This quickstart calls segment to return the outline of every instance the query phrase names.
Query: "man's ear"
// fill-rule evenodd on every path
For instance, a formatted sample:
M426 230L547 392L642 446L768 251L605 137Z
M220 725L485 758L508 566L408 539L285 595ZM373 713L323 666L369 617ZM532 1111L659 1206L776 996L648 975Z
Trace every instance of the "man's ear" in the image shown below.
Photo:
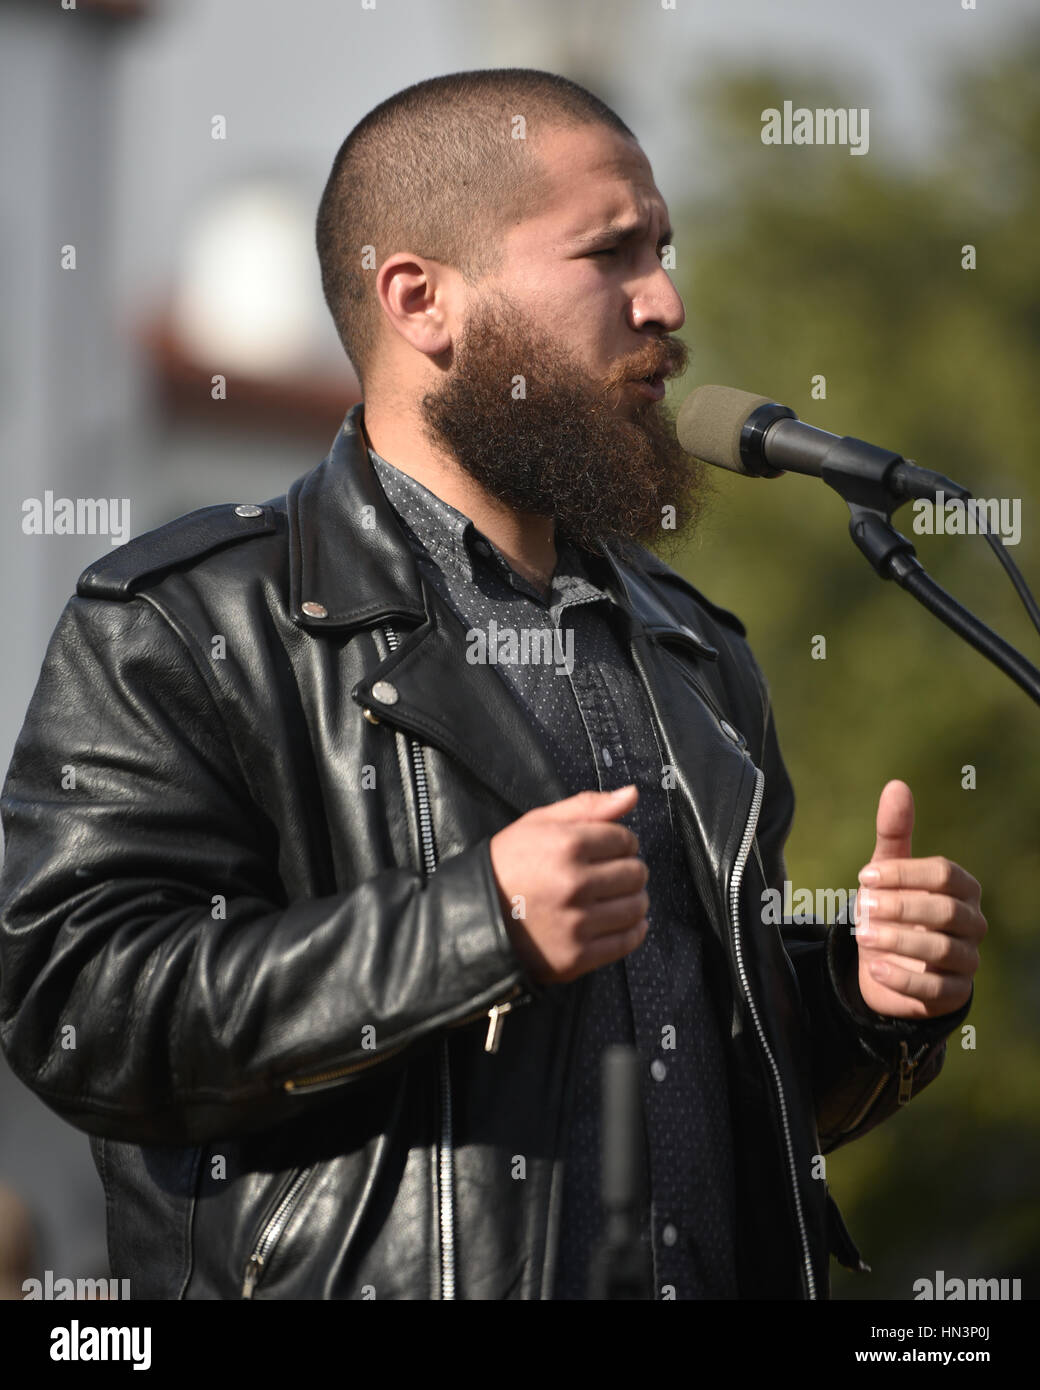
M449 268L434 260L402 251L389 257L377 271L376 288L383 314L389 326L415 350L431 358L439 357L452 348L451 310L453 297L458 288L454 282L459 279Z

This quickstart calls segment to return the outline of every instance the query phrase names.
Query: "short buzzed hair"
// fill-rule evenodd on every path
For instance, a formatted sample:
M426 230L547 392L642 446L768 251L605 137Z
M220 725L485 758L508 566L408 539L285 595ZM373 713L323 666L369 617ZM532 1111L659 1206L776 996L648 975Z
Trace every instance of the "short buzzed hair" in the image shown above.
M546 130L601 124L634 141L634 133L604 102L573 81L541 70L513 68L466 71L421 81L380 103L354 127L337 152L318 210L316 237L324 295L344 347L362 383L375 355L381 311L375 287L375 268L397 251L407 251L454 267L471 285L500 267L505 229L533 213L548 190L548 178L533 146Z

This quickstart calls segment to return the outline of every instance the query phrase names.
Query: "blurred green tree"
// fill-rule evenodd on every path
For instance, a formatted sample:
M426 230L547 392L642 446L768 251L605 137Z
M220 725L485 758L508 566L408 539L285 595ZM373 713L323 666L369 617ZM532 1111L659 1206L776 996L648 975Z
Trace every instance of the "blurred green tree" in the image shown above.
M712 503L677 566L713 599L740 614L773 691L781 744L799 797L787 868L795 887L855 887L859 868L872 854L877 795L892 776L908 781L916 800L915 855L946 854L980 879L988 924L971 1015L975 1038L952 1035L943 1076L906 1110L828 1160L827 1177L874 1274L857 1277L832 1264L834 1297L913 1299L913 1281L941 1269L961 1277L1021 1277L1026 1298L1040 1290L1040 917L1035 896L1040 884L1040 708L894 584L880 581L848 537L846 504L811 478L748 481L718 470ZM899 157L881 109L871 109L870 153L855 157L843 146L765 146L760 113L790 98L809 108L864 104L854 86L812 73L745 72L717 77L690 97L722 177L706 195L671 209L678 232L675 281L685 301L692 366L678 394L706 381L730 384L783 401L810 424L891 447L958 480L979 496L1021 499L1022 537L1012 553L1034 591L1039 587L1038 480L1031 434L1040 352L1040 28L991 65L951 75L946 91L943 148L921 168ZM933 577L1039 665L1040 641L982 537L916 535L909 505L894 517ZM962 247L975 246L977 269L964 269ZM812 395L816 376L826 378L825 400ZM826 658L812 656L817 636L826 637Z

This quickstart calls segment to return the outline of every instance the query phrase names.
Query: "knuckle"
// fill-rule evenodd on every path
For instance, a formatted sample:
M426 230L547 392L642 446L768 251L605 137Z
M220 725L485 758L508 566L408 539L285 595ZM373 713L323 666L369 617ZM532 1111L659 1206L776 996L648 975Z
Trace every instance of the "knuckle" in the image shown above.
M569 824L564 829L559 841L565 860L570 863L576 863L580 861L585 841L585 834L578 825Z
M579 906L586 884L586 878L577 866L567 863L559 877L559 900L565 907L574 908Z
M953 882L955 866L946 856L937 856L937 862L938 880L939 886L944 888L949 886Z
M641 864L631 863L626 866L623 878L624 889L626 893L634 895L638 893L646 886L647 876L643 873Z
M576 905L568 908L561 914L560 925L560 935L567 948L575 945L580 948L588 923L588 910Z

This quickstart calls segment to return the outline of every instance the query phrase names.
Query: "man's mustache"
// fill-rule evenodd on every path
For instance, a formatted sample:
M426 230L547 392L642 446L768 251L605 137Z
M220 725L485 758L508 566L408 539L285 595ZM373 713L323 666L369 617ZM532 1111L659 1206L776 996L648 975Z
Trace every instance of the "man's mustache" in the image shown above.
M605 391L617 390L627 382L650 376L668 378L682 375L688 366L689 349L681 340L669 338L650 341L644 350L618 363L607 376L605 383Z

